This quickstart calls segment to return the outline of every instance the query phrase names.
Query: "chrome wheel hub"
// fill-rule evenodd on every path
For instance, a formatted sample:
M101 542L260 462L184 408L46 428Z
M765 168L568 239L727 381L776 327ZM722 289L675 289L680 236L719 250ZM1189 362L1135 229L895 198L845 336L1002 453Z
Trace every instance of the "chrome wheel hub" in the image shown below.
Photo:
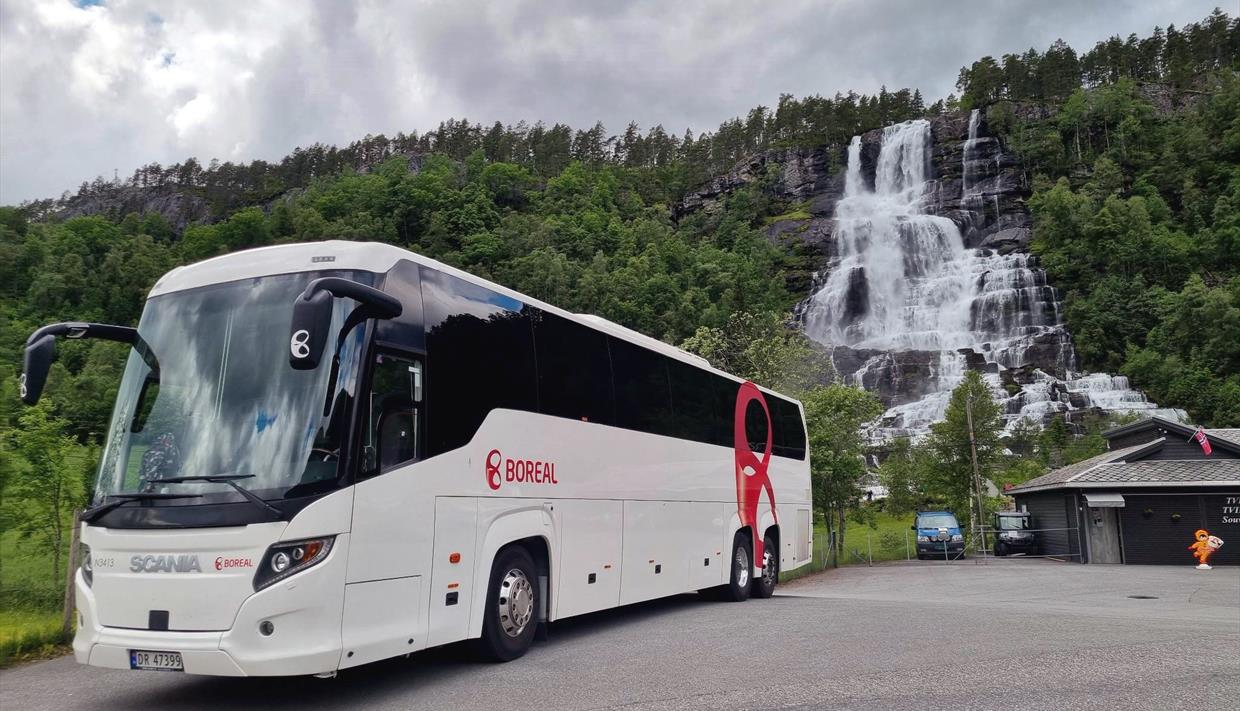
M739 586L743 588L749 584L751 571L748 550L743 546L737 546L735 554L734 561L736 568L736 579Z
M776 562L773 555L769 550L764 550L763 558L762 581L763 585L768 588L775 585L777 573L776 566Z
M498 617L501 627L507 635L514 638L521 635L533 617L534 609L534 591L530 581L521 569L512 569L506 573L500 585L497 603L498 609Z

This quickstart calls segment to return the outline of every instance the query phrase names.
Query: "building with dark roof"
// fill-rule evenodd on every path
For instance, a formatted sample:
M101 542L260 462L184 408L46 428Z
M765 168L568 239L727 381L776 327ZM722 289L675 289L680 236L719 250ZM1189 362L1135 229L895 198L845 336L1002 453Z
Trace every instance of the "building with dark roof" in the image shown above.
M1040 552L1088 563L1196 564L1187 546L1193 543L1195 530L1203 529L1229 543L1213 553L1210 564L1240 564L1240 429L1205 430L1213 453L1207 455L1193 437L1197 428L1155 416L1103 432L1108 444L1108 452L1055 470L1004 492L1014 497L1018 508L1032 513L1033 527L1040 530Z

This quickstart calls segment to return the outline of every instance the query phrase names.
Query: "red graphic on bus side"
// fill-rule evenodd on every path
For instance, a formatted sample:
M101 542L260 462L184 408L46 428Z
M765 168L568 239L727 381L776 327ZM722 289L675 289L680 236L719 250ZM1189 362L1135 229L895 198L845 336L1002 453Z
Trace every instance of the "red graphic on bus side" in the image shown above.
M760 564L763 560L763 539L758 527L758 509L761 492L765 488L774 520L778 523L773 490L768 471L773 448L773 431L770 410L760 390L752 382L746 381L740 387L737 397L734 419L734 441L738 512L741 526L749 526L753 534L753 564ZM759 402L766 418L766 441L761 458L751 449L746 430L746 412L751 401Z

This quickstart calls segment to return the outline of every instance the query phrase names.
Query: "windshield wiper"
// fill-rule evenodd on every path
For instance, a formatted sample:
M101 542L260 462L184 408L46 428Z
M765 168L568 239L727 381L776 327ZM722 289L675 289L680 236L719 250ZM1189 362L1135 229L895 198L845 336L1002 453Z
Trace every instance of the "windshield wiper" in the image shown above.
M171 499L202 498L200 494L143 493L134 493L132 494L111 494L106 496L116 499L84 510L80 516L80 520L87 522L92 522L104 514L132 501Z
M252 478L256 475L251 474L247 475L214 475L182 476L148 480L144 480L145 483L158 484L202 482L209 483L223 483L230 486L250 502L275 516L278 520L284 518L284 512L268 503L260 497L236 483L236 480Z

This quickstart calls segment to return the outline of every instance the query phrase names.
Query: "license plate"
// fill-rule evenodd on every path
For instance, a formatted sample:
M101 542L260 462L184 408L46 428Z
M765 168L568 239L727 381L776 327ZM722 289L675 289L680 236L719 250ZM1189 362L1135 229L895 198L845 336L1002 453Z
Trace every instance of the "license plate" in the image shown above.
M166 671L184 671L182 656L180 652L140 650L130 650L130 661L131 669Z

